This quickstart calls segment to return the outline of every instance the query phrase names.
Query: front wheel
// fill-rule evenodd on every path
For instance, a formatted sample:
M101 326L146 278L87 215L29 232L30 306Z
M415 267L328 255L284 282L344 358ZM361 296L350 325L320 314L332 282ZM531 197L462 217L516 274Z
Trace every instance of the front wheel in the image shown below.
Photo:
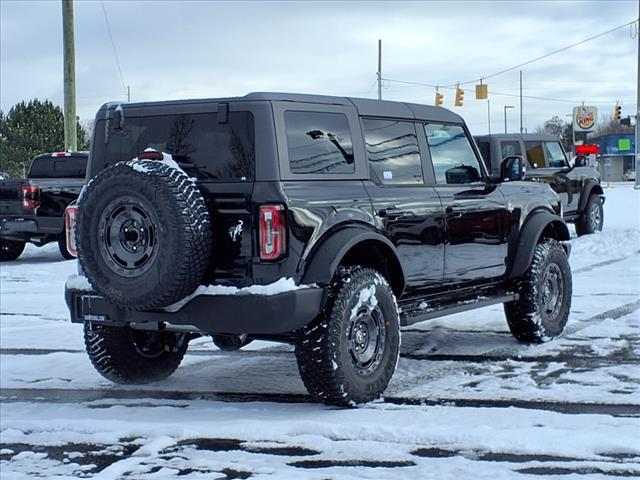
M0 261L8 261L15 260L23 253L25 246L25 242L4 239L0 239Z
M580 218L575 223L576 232L578 236L589 234L592 234L603 229L604 217L604 211L602 201L598 195L594 194L590 196L584 211Z
M150 331L136 330L129 327L118 327L95 324L88 322L84 324L84 337L86 350L95 369L104 377L114 382L124 384L142 384L162 380L168 377L176 370L185 354L188 346L188 335L164 331Z
M315 400L330 405L349 406L374 400L379 397L386 388L395 370L399 354L400 335L398 309L392 290L383 276L375 270L361 267L340 268L333 280L327 304L315 320L300 331L295 348L295 352L301 377L307 389Z
M517 281L519 297L517 301L509 302L504 304L505 314L510 331L519 341L527 343L541 343L546 342L558 336L563 330L567 322L571 305L572 287L572 278L567 256L559 242L553 239L544 239L535 248L531 264L523 276Z

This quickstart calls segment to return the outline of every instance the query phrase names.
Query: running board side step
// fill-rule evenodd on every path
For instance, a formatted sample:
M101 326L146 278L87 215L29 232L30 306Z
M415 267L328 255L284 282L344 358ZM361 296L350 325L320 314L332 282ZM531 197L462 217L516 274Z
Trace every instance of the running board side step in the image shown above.
M502 292L504 293L489 297L484 296L444 303L428 302L424 300L414 299L409 303L401 304L400 321L402 326L408 326L420 322L484 307L507 302L515 301L519 299L519 293Z

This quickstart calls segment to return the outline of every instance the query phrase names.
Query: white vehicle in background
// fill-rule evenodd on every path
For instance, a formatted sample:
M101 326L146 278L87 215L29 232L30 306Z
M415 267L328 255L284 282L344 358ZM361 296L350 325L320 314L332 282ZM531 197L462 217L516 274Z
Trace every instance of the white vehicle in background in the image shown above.
M635 181L636 179L636 172L633 170L627 170L623 175L623 179L626 181Z

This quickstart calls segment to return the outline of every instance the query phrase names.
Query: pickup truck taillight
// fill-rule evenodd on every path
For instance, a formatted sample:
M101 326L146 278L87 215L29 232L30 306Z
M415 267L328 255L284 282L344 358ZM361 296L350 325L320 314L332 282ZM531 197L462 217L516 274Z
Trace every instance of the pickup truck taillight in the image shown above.
M263 260L277 260L286 252L286 216L284 207L281 205L264 205L260 207L259 219L260 231L260 258Z
M78 211L78 207L75 205L69 205L65 210L64 219L65 217L65 228L66 244L67 250L71 256L77 257L77 250L76 245L75 230L76 222Z
M32 210L36 208L40 205L39 194L39 187L32 185L21 185L22 199L22 203L23 209L28 210Z

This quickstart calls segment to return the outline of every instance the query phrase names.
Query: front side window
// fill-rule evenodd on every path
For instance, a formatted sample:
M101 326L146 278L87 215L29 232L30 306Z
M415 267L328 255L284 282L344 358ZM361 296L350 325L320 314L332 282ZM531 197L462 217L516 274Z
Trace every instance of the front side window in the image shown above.
M501 147L502 159L508 156L521 155L520 143L517 141L501 141Z
M548 166L554 168L562 168L568 166L568 164L563 150L559 142L544 142L545 149L546 153L546 157L548 161Z
M208 113L169 115L153 115L142 117L125 117L123 129L111 130L106 144L105 161L111 165L124 160L130 160L148 148L171 154L176 162L192 164L205 179L226 181L239 180L250 180L254 178L254 116L248 112L229 112L227 123L218 123L216 113Z
M481 167L471 144L463 128L459 125L433 124L425 124L425 131L430 151L437 184L462 184L473 183L482 181Z
M393 184L411 184L422 183L422 169L417 136L415 127L413 123L387 120L362 119L366 148L372 178L376 183L384 185Z
M525 143L527 159L530 168L535 169L540 168L544 168L547 166L546 164L543 146L541 141L530 141Z
M285 124L290 170L292 174L347 174L355 172L353 148L347 117L343 114L335 113L286 111L285 116Z

